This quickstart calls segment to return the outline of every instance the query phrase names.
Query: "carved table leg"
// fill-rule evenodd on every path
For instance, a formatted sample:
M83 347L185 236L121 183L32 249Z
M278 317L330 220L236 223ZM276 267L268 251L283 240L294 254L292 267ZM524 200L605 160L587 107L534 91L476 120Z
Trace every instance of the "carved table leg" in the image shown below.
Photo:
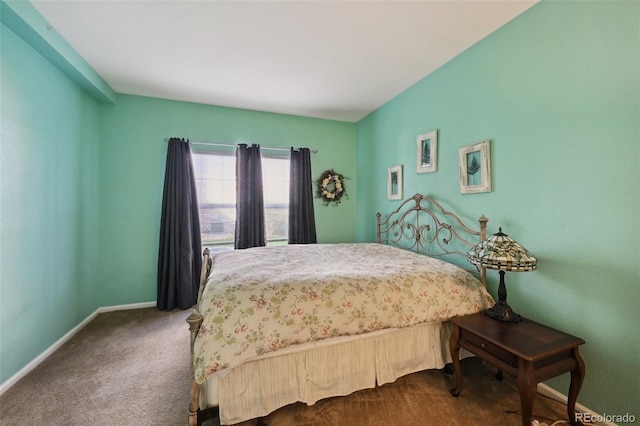
M451 336L449 340L449 344L450 352L452 359L453 368L455 376L455 388L451 389L450 392L452 396L457 397L460 395L462 382L461 367L459 357L459 353L460 347L459 343L460 335L460 330L459 326L454 324L453 331Z
M517 386L519 391L521 403L522 423L523 426L530 426L532 423L532 416L537 390L537 384L532 363L521 359L519 362L519 370L517 380Z
M585 365L580 355L577 346L573 350L573 357L576 362L576 367L571 372L571 379L568 397L567 410L570 422L572 426L582 425L582 423L577 420L575 414L575 404L584 379L585 371Z

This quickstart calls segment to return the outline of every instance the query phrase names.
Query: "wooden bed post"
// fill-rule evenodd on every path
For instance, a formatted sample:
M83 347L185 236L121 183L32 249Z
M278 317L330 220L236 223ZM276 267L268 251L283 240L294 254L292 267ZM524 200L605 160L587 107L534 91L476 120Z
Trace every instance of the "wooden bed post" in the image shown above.
M203 316L195 310L186 320L189 324L190 337L191 367L190 365L191 387L191 398L189 408L189 426L197 426L197 416L199 409L199 387L195 379L193 362L194 360L194 345L196 337L203 320Z
M201 271L196 307L186 321L188 322L190 334L190 358L191 364L190 368L191 384L191 398L189 408L189 426L194 426L198 425L199 400L199 387L195 379L194 364L194 346L197 335L203 321L203 317L198 310L198 306L212 266L212 262L209 249L205 248L203 252L203 261Z
M210 256L210 252L209 248L205 248L203 252L203 257L201 270L199 287L197 299L197 303L199 303L202 296L202 293L206 284L206 282L211 271L212 261Z

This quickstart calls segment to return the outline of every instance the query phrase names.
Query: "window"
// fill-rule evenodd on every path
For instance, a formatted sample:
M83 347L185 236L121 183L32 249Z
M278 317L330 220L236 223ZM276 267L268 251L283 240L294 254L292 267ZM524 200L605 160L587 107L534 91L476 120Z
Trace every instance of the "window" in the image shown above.
M290 162L289 157L262 157L263 183L265 214L265 224L267 241L267 245L273 245L286 244L288 239L288 224L289 190Z
M235 156L231 154L196 152L192 153L197 191L202 242L203 246L210 247L233 247L235 230L235 204L236 200L235 167ZM267 245L286 244L288 237L289 175L289 157L267 157L263 156L262 160L265 213L265 221Z

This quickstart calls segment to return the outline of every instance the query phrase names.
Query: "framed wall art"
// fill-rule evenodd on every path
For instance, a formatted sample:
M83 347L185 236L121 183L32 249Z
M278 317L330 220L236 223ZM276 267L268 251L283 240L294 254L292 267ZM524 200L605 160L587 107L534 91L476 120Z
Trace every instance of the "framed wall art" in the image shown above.
M388 200L401 200L403 196L403 172L402 165L398 165L393 167L388 168L387 173L387 178Z
M416 169L417 173L424 173L435 172L437 169L437 130L431 130L433 131L418 135L416 142L416 153L417 167Z
M459 148L460 185L460 190L462 194L478 193L485 192L491 192L490 144L490 140L485 141L465 147Z

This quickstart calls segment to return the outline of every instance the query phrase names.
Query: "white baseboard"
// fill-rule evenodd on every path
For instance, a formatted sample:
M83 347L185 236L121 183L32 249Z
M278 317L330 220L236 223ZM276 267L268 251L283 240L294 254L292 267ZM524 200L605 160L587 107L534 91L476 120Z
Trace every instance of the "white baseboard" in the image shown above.
M97 309L80 323L64 335L48 348L11 377L5 381L0 386L0 396L2 394L30 372L38 365L59 348L84 327L100 313L109 312L120 310L138 309L152 307L156 306L156 302L146 302L133 304L102 307Z
M539 394L560 402L566 405L568 402L568 397L543 383L537 383L537 391ZM602 416L590 409L582 405L583 404L576 403L575 410L576 408L576 412L584 413L588 413L592 418L601 418ZM612 426L618 426L614 423L608 422L601 422L597 425Z
M115 311L122 310L139 309L153 307L157 306L156 302L146 302L142 303L130 304L124 305L120 305L104 307L98 308L97 313L102 313Z

